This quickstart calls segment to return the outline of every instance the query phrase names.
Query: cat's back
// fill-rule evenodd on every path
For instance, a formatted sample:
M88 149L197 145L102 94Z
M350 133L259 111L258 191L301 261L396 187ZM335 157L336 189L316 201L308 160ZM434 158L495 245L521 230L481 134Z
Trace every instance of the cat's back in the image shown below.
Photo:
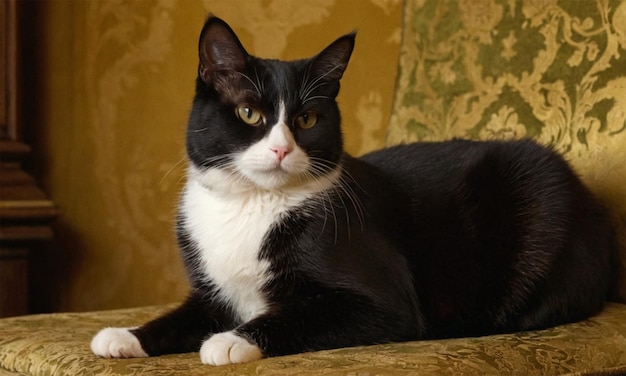
M441 226L458 229L459 237L467 240L496 237L500 235L519 240L515 247L523 249L522 239L526 236L541 240L544 244L567 241L577 228L584 235L611 238L608 214L565 160L558 153L531 140L509 141L483 141L453 140L452 141L417 143L398 146L371 153L362 157L364 161L379 168L393 184L409 197L415 226L426 227ZM501 239L498 244L510 244Z
M409 197L412 216L412 234L414 247L407 251L426 316L431 322L434 336L452 336L543 327L581 319L597 311L606 297L614 276L612 264L615 253L614 237L608 214L561 156L550 149L529 140L503 142L499 141L481 142L462 140L402 145L364 155L361 159L383 171L387 179ZM489 323L476 319L486 311L490 312Z
M441 183L449 185L452 181L464 179L473 174L485 173L489 170L507 175L518 173L524 174L532 170L542 176L553 173L563 177L572 175L572 171L558 154L548 148L541 146L530 140L510 141L473 141L455 140L439 142L422 142L400 145L380 150L364 155L361 159L385 171L388 176L396 180L402 185L412 185L416 183L421 186Z
M594 201L590 194L574 171L560 155L549 148L540 145L531 140L507 141L483 141L454 140L441 142L426 142L401 145L385 149L365 155L362 159L384 171L386 176L412 197L413 201L430 202L436 205L440 203L459 204L468 200L477 200L507 203L513 205L525 205L536 201L550 208L569 207L575 202L579 202L581 207Z

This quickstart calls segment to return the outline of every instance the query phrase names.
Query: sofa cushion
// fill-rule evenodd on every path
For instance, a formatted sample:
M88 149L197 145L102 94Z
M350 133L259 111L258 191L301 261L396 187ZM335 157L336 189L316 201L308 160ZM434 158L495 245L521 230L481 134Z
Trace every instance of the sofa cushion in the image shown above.
M202 365L197 353L182 354L140 359L100 359L92 354L89 347L90 339L100 329L107 326L135 326L161 314L172 306L149 307L86 313L67 313L24 316L0 320L0 374L51 375L130 375L134 374L157 375L237 375L241 374L276 375L284 374L315 375L343 374L348 375L396 374L401 375L451 375L522 374L526 375L589 374L622 374L626 372L626 305L611 303L599 314L589 320L540 331L472 338L431 341L421 341L331 350L266 359L246 364L218 367Z

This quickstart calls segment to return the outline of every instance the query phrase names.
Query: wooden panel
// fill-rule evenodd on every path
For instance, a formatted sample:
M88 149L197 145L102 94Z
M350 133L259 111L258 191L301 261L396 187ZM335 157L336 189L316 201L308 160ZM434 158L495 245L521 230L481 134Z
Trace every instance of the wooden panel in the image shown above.
M34 178L22 168L23 163L29 155L31 148L20 138L23 132L18 117L18 88L19 74L18 67L17 2L13 0L0 1L0 87L2 91L0 98L0 271L0 317L19 315L28 313L28 253L33 241L52 238L52 231L48 224L56 216L56 209L37 185Z
M4 317L28 314L28 251L22 248L6 249L0 249L0 317Z
M17 20L16 15L16 0L3 1L0 10L0 24L2 36L0 39L0 83L4 92L0 100L0 139L8 139L17 140L18 135L17 118L16 120L17 110L16 96L17 86L17 74L16 58L17 38L16 34L17 30L16 24Z
M9 28L7 24L7 15L8 5L0 6L0 27L5 28L2 32L3 36L0 40L0 87L4 90L7 86L7 69L6 65L7 59L7 41L5 36ZM6 95L0 95L0 139L8 138L7 110L8 106Z

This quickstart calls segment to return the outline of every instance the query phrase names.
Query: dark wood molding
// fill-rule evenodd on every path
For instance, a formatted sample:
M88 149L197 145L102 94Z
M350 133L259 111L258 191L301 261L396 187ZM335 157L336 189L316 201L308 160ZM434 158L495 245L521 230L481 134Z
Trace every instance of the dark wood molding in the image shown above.
M0 66L0 83L3 89L0 98L0 317L17 315L27 313L28 295L28 257L33 242L52 238L50 223L57 213L56 207L46 196L29 173L23 170L23 166L32 148L22 139L25 125L20 123L18 115L20 110L19 95L20 85L19 67L18 4L17 0L5 0L0 3Z

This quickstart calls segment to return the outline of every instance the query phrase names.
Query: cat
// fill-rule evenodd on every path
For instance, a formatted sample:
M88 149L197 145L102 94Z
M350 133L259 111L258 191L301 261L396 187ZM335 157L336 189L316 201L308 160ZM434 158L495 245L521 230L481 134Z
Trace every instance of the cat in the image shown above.
M343 151L341 120L336 97L355 44L355 32L340 37L314 57L290 62L257 58L248 54L231 28L223 20L210 15L202 30L199 42L199 64L195 98L189 118L186 145L189 162L188 178L179 207L177 236L191 286L187 300L170 312L136 328L104 328L92 339L91 349L99 357L141 357L199 351L202 363L216 365L246 362L268 357L326 349L393 342L484 335L539 329L582 320L601 310L615 275L615 240L608 215L560 155L531 141L483 141L456 140L399 145L354 158Z

